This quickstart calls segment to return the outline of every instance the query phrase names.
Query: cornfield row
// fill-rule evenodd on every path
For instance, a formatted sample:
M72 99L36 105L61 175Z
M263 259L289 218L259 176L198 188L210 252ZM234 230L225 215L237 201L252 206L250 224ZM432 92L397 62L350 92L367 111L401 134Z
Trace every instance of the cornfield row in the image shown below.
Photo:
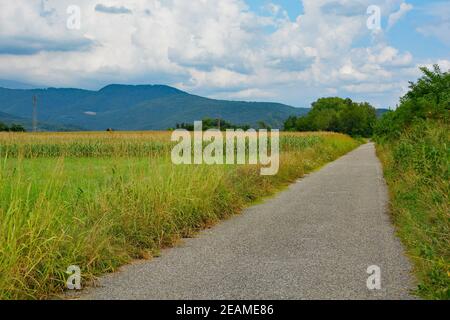
M129 134L101 133L90 135L76 133L59 135L51 134L0 134L0 157L17 158L45 158L68 157L156 157L165 155L169 155L175 143L170 141L170 133L135 133ZM295 134L282 134L280 140L280 147L282 151L289 151L302 150L322 142L327 133L313 135Z

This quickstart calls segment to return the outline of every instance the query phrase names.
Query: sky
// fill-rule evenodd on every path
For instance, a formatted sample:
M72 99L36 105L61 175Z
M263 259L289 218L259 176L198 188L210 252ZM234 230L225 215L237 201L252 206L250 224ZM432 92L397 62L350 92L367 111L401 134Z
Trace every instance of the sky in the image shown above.
M329 96L349 97L357 101L367 101L379 108L395 108L400 97L406 93L409 81L415 81L420 75L419 67L439 64L443 71L450 70L450 1L401 0L142 0L1 0L0 5L0 78L43 86L82 88L96 90L110 83L133 84L166 84L196 94L219 99L280 102L299 107L307 107L318 98Z

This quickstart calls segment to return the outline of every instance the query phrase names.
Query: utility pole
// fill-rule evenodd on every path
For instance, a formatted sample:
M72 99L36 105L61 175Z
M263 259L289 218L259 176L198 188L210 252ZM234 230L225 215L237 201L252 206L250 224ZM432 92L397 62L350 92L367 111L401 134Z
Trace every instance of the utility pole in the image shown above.
M32 120L33 132L37 132L37 108L38 100L36 95L34 95L32 99L33 107L33 118Z

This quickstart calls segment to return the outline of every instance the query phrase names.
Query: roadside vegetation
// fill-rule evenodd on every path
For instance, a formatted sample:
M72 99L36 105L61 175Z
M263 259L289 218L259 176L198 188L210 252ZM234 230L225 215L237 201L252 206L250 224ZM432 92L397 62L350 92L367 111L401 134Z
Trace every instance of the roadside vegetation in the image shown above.
M432 71L422 67L423 76L416 83L411 83L409 92L403 97L396 111L388 113L380 120L375 129L375 138L378 144L378 154L384 165L386 179L390 187L392 214L400 236L415 264L415 269L419 282L417 292L421 297L429 299L450 299L450 210L449 206L450 180L449 172L450 168L450 128L449 123L450 101L450 72L442 72L437 65Z
M81 266L84 286L97 276L112 271L136 258L152 258L162 248L174 245L183 237L190 237L196 232L240 211L246 206L261 198L272 194L305 174L345 154L358 146L359 142L345 135L330 133L294 133L281 135L281 164L278 176L260 176L259 166L223 166L174 166L170 159L171 148L170 133L106 133L0 133L0 299L41 299L53 297L64 292L68 266L75 265Z
M344 99L337 97L330 98L322 98L313 103L311 111L306 116L300 117L293 116L287 119L284 126L285 131L298 131L302 132L319 131L339 132L356 137L372 137L374 127L377 121L377 114L376 109L366 102L362 103L354 103L350 98Z

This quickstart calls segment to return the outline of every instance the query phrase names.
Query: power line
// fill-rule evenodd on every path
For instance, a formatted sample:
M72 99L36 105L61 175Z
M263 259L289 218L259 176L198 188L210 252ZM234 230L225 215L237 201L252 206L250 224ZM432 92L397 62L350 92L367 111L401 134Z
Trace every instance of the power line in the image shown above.
M38 99L36 95L34 95L32 99L33 107L33 118L32 120L33 132L37 132L37 109Z

